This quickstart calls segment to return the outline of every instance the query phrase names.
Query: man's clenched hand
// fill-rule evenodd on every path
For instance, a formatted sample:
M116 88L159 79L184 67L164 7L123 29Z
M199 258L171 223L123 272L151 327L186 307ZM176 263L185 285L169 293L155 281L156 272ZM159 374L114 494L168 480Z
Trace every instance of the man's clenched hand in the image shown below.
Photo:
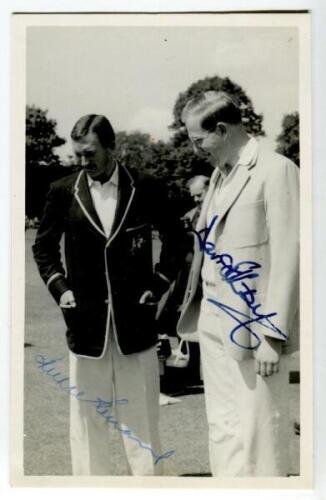
M265 336L262 341L256 352L256 359L255 363L256 373L264 377L266 376L270 376L279 371L279 363L281 351L281 341L271 337Z
M76 307L76 303L73 292L70 290L68 290L62 294L60 298L60 301L59 306L62 308L72 308Z

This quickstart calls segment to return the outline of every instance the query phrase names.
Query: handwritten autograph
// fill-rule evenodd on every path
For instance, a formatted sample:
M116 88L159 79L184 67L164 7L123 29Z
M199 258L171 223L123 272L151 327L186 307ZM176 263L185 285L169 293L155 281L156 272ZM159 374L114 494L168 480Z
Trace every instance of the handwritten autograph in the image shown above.
M93 406L98 414L117 430L130 439L134 441L142 448L150 452L154 460L154 465L156 465L162 460L168 458L174 454L175 450L170 450L161 455L157 455L152 448L141 441L127 426L121 427L111 414L111 410L118 405L123 405L128 404L128 399L106 400L98 397L94 400L82 398L85 394L85 391L80 390L74 385L69 385L69 377L64 376L60 371L57 371L56 363L64 358L48 358L42 354L37 354L35 358L38 368L52 378L59 388L78 400ZM68 387L64 387L63 383L67 383Z
M257 270L262 267L259 263L252 261L241 261L235 264L233 257L228 253L217 254L215 244L211 241L207 240L218 218L218 215L214 215L208 226L198 231L192 230L196 237L201 251L210 257L210 259L220 266L219 271L223 280L229 284L233 292L243 300L250 310L252 315L248 315L222 303L216 299L208 298L208 301L223 311L236 321L237 325L230 333L230 337L231 341L240 347L253 350L258 348L261 342L259 337L252 327L258 325L277 333L285 339L287 339L287 335L280 330L270 319L278 314L275 312L264 314L258 310L263 306L260 304L256 304L256 290L247 284L246 280L251 280L259 276ZM246 346L242 344L237 340L237 336L243 328L254 338L254 345L250 346Z

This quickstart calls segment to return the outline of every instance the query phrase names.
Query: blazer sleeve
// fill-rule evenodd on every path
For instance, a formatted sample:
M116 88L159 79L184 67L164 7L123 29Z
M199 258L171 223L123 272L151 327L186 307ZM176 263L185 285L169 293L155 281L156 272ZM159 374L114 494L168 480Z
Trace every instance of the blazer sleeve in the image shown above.
M41 276L55 300L59 303L61 295L69 289L63 264L61 255L60 244L64 230L65 209L66 205L62 188L61 190L54 184L52 184L47 196L43 215L37 233L34 245L32 247L34 258Z
M283 340L287 340L290 334L293 323L299 307L299 222L300 218L299 211L299 169L294 163L281 156L278 165L272 165L272 171L267 180L265 194L265 205L270 247L270 269L266 297L264 303L266 311L272 311L278 314L271 320L283 334L264 328L264 334Z

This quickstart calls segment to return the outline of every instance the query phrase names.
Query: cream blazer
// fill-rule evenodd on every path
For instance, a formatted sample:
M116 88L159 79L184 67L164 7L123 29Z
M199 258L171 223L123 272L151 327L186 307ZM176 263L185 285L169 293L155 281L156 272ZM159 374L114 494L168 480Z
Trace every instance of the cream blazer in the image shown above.
M229 185L226 195L217 207L217 218L207 238L208 242L214 242L215 248L213 253L210 246L211 256L216 266L215 280L212 295L203 297L200 277L204 254L208 249L200 248L198 236L195 235L195 251L184 300L183 307L177 329L180 337L189 340L197 340L198 323L201 305L205 300L212 299L216 302L209 304L216 308L216 314L221 323L223 331L223 340L232 357L239 360L252 356L263 335L267 335L283 340L283 351L289 353L298 349L299 334L299 169L295 164L283 156L267 150L259 144L254 160L245 165L240 165ZM213 173L209 189L205 198L196 228L197 233L207 226L207 210L213 196L216 183L220 174L217 169ZM255 277L238 276L238 280L232 281L232 269L237 270L236 265L242 262L240 269L250 270L249 261L258 265L250 274L255 273ZM245 300L241 295L241 291L250 289ZM226 266L232 261L231 269ZM275 316L265 316L275 312Z

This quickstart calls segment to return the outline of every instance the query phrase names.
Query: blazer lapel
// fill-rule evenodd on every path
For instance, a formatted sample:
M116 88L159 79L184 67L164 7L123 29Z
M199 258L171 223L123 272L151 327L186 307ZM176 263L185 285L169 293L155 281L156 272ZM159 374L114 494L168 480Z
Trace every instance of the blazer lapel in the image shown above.
M239 161L240 163L234 176L226 187L221 189L226 189L225 195L220 203L217 204L218 218L214 228L216 229L231 206L238 197L250 178L250 170L255 167L258 156L258 142L253 138L251 138L242 153Z
M237 198L250 178L250 174L247 167L241 166L235 174L234 178L228 186L228 193L218 208L218 218L214 226L214 232L232 204ZM217 169L213 172L208 191L203 203L201 212L196 226L196 230L199 231L203 229L207 226L207 213L209 205L215 192L216 185L220 177L220 173ZM191 287L193 291L197 286L203 257L203 253L200 249L196 241L195 242L194 256L192 266L192 272Z
M238 197L244 187L250 179L250 174L247 167L243 166L239 166L237 171L234 176L233 180L228 184L224 199L221 202L217 207L218 213L217 212L218 217L215 225L215 229L216 229L231 206Z
M191 294L195 294L200 274L203 257L203 253L200 249L195 234L194 236L194 255L188 284L190 288L189 293ZM216 184L220 175L220 173L217 168L213 173L211 177L209 188L204 199L199 217L196 226L196 230L199 231L206 227L207 217L207 211L213 195L215 191Z
M94 207L89 188L86 175L84 171L81 171L78 176L74 188L74 195L82 211L95 230L106 238L106 235L100 220Z
M107 245L111 243L116 236L120 230L130 208L135 192L134 180L128 170L122 166L119 165L119 174L118 193L118 197L116 211L112 231L108 241Z
M211 200L214 193L216 184L221 174L220 173L217 168L215 169L211 177L209 188L204 199L199 217L196 226L196 230L200 230L204 228L206 225L207 210Z

